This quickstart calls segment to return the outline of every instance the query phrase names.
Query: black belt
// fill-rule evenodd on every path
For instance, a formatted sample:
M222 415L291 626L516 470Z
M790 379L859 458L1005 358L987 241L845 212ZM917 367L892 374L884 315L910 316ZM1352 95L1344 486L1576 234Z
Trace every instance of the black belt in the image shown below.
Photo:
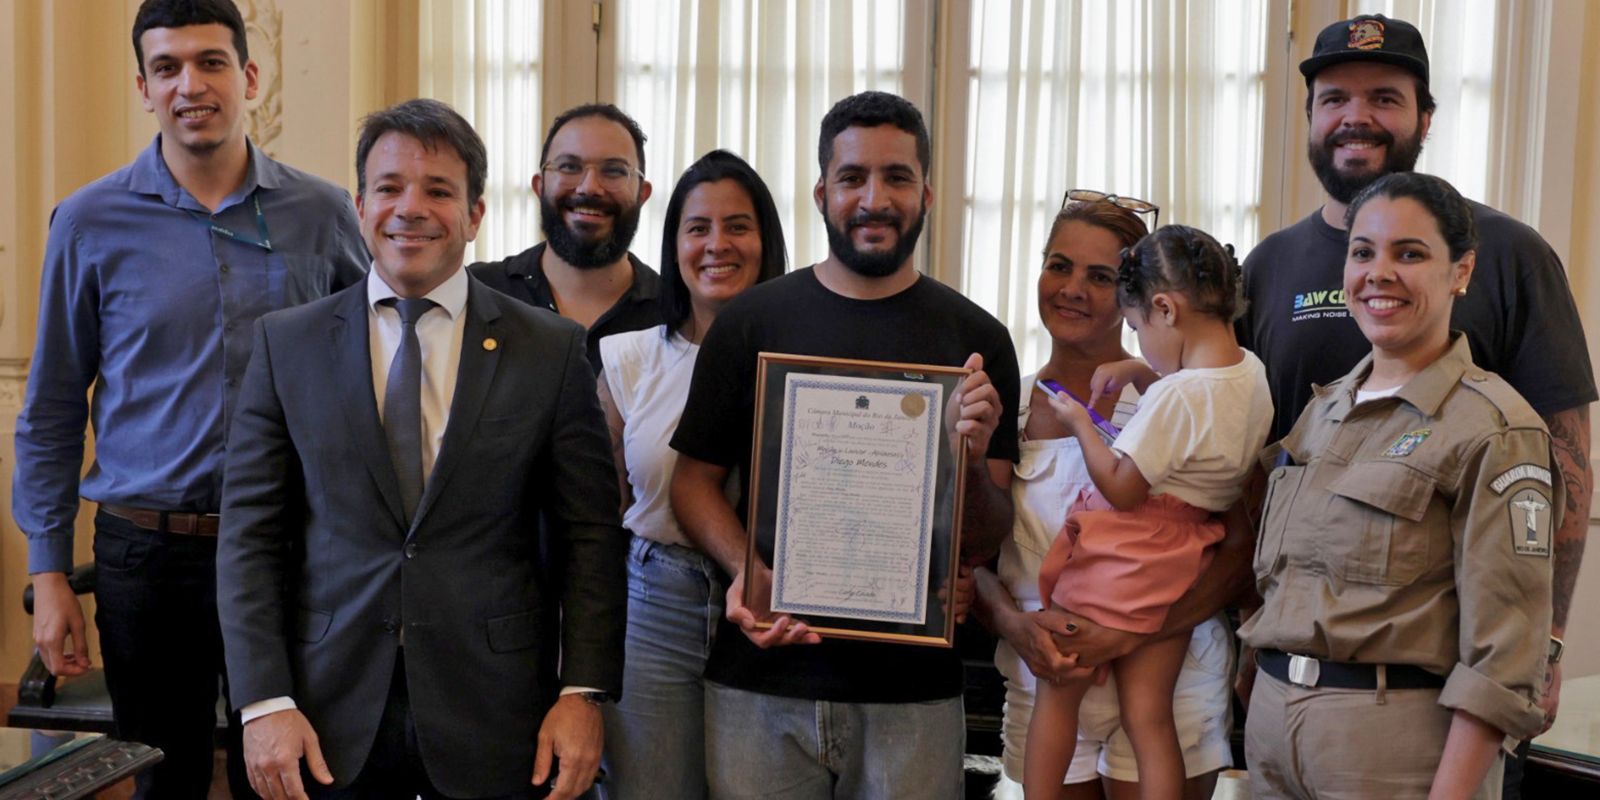
M1261 650L1256 653L1257 665L1268 674L1282 681L1300 686L1368 690L1377 690L1377 668L1383 666L1386 672L1385 687L1390 690L1413 689L1439 689L1444 687L1447 679L1415 665L1392 664L1382 665L1336 662L1289 654L1278 650ZM1291 677L1291 661L1298 661L1297 669L1301 674Z

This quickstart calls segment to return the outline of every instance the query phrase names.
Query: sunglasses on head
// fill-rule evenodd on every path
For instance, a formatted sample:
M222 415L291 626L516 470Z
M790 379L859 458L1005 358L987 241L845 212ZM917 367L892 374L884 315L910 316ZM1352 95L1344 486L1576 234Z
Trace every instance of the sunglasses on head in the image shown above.
M1145 200L1108 193L1096 190L1072 189L1066 192L1061 205L1063 211L1070 202L1105 202L1137 214L1149 213L1153 216L1151 230L1159 226L1160 207L1155 204Z

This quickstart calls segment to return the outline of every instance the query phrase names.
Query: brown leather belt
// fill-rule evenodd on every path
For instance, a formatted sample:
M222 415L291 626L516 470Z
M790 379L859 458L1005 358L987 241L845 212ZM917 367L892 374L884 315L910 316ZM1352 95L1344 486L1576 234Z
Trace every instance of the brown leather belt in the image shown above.
M101 503L98 508L112 515L130 522L142 529L180 535L214 537L218 535L220 515L211 514L144 509Z

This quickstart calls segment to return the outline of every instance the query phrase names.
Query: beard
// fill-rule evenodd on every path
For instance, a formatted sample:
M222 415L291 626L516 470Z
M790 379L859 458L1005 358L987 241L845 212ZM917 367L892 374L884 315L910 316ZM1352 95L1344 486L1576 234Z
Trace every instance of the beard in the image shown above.
M828 212L826 201L824 201L823 219L831 252L848 268L864 277L879 278L894 274L914 251L925 222L926 205L920 205L916 218L909 228L902 228L904 221L899 214L892 212L859 212L847 220L843 229L835 227ZM886 251L862 251L855 246L850 235L851 229L867 223L881 223L893 225L899 233L895 246Z
M626 254L639 225L640 206L636 204L625 206L608 199L585 195L572 194L558 199L540 198L540 220L548 245L565 262L579 269L596 269L616 262ZM597 238L572 229L564 222L563 213L580 205L596 207L611 214L613 223L610 234Z
M1349 205L1362 190L1387 174L1413 171L1421 153L1423 142L1421 125L1409 139L1398 139L1392 134L1380 128L1363 128L1340 131L1326 137L1320 142L1313 140L1308 143L1308 158L1315 173L1328 195L1341 204ZM1355 172L1342 172L1334 163L1334 150L1346 141L1353 138L1369 139L1385 145L1384 161L1377 168Z

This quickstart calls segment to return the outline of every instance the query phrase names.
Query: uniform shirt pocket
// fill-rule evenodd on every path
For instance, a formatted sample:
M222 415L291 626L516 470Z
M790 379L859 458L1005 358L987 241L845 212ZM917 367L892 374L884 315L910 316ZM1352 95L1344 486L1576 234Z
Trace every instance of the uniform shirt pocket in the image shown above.
M1435 479L1404 463L1385 461L1352 463L1328 484L1330 500L1326 543L1333 547L1324 555L1325 562L1339 576L1351 582L1384 585L1404 585L1415 581L1428 568L1431 543L1427 530L1421 524L1435 496Z
M1254 555L1254 568L1257 578L1262 580L1278 570L1290 524L1295 517L1294 505L1307 469L1302 466L1283 466L1275 468L1269 475L1263 505L1263 516Z

